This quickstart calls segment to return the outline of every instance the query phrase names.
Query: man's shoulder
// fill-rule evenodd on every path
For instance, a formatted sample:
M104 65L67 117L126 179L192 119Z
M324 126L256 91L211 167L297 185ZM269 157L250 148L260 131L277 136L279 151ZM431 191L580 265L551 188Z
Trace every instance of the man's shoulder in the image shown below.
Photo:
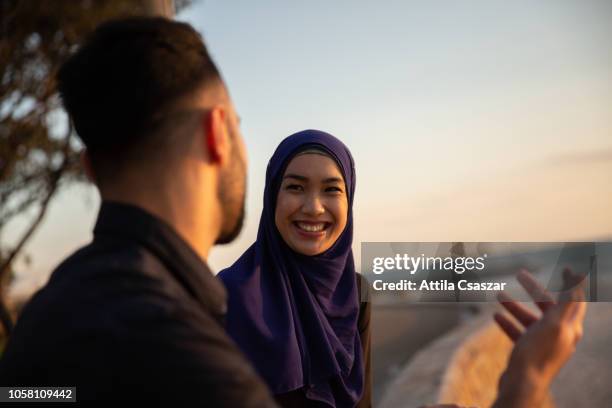
M81 331L85 329L105 330L116 325L119 318L157 313L161 310L169 310L189 297L180 284L173 280L165 265L147 250L136 245L98 245L94 243L81 248L67 258L53 271L47 284L33 295L26 304L19 319L19 324L46 329L49 325L71 331Z
M71 303L81 302L85 305L103 301L107 308L115 302L125 302L126 298L137 298L139 294L146 294L150 298L157 294L160 300L166 299L170 301L189 296L185 289L175 278L167 265L152 252L137 243L125 242L98 242L94 242L78 250L67 258L52 272L48 282L40 293L41 300L56 301L62 299Z
M0 364L0 378L6 382L39 384L45 379L69 379L83 390L80 394L87 400L87 389L92 388L91 396L115 381L120 381L119 389L124 391L138 389L159 401L174 399L181 393L186 401L215 404L225 402L229 406L268 406L273 404L265 387L234 343L229 339L217 317L190 297L177 282L162 277L165 267L152 255L136 247L106 248L88 246L76 252L60 265L49 282L31 301L20 318Z
M45 286L36 292L25 305L20 315L6 350L13 355L16 350L28 350L31 354L42 353L47 358L53 355L50 350L66 350L73 356L90 354L101 347L141 338L152 333L158 323L179 327L197 327L205 311L196 307L180 284L164 276L169 275L164 266L155 256L140 248L128 246L117 248L89 245L76 251L58 266Z
M49 284L58 284L77 280L82 282L93 278L100 284L104 284L107 279L111 279L117 276L125 276L142 275L154 278L163 279L166 274L160 272L166 271L166 267L154 254L138 244L131 242L94 241L78 250L64 260L51 274Z

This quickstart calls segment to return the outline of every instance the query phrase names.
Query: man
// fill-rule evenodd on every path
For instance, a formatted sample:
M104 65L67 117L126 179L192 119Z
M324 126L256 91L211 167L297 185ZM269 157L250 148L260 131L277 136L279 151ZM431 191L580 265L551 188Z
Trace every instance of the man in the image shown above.
M101 193L102 203L92 242L68 258L52 274L48 284L34 296L25 309L5 350L0 369L1 385L77 386L77 401L129 401L166 406L209 406L262 407L275 405L266 387L223 330L226 294L221 283L212 275L205 262L212 244L232 241L242 224L245 187L246 155L235 112L227 90L198 33L188 25L160 18L134 18L103 24L64 65L58 75L60 95L80 137L87 148L83 163Z
M50 280L25 307L0 362L0 386L77 386L76 399L81 402L117 403L121 401L161 406L259 407L275 406L268 390L223 329L226 295L223 286L213 277L205 262L212 245L231 241L240 230L244 209L246 154L237 119L229 94L199 35L189 25L160 18L134 18L110 22L100 26L59 71L59 89L66 109L86 149L83 159L85 169L100 191L102 204L91 243L66 259L52 274ZM517 347L500 388L500 406L527 406L547 388L547 381L571 353L571 347L558 339L575 327L562 320L576 302L550 303L542 319L529 315L512 300L505 299L510 311L528 328L524 335L507 321L503 322L517 339ZM546 341L552 353L537 357L537 346ZM576 327L580 326L582 315L578 314ZM521 381L527 372L530 381Z

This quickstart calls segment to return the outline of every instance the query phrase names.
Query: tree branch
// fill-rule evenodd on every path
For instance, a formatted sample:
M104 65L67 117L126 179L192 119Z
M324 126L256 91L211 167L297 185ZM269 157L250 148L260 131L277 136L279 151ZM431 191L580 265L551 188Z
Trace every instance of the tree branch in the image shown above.
M69 158L70 144L72 132L72 125L69 123L65 144L63 150L64 156L62 164L55 170L51 172L47 193L42 202L38 214L15 247L3 261L0 267L0 282L4 282L6 275L10 270L13 262L42 221L48 209L49 204L52 198L55 194L59 185L59 181L66 168L69 166ZM13 322L8 309L5 299L4 292L6 288L0 288L0 320L8 337L11 333L13 328Z

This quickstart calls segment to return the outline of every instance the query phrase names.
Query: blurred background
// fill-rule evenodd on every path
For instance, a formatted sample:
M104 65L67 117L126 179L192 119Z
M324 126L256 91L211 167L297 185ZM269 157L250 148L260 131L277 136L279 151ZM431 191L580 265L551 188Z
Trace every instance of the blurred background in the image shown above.
M477 0L466 2L447 0L421 1L313 1L305 2L217 0L174 1L59 1L49 2L5 0L0 4L0 255L4 300L26 299L45 282L56 263L89 240L100 201L95 189L84 181L76 160L80 147L55 94L53 74L87 32L106 19L125 14L166 14L193 25L203 36L228 85L240 117L249 155L247 218L243 232L234 243L214 249L209 260L215 272L231 263L254 241L261 211L265 165L282 138L310 127L330 132L344 141L355 156L357 175L354 250L358 266L361 241L611 241L612 235L612 1L606 0ZM378 334L379 358L377 398L395 368L389 372L389 361L405 362L420 348L461 321L461 314L443 309L401 317L407 326L398 327L395 309L378 309ZM413 327L422 327L423 338L406 340Z

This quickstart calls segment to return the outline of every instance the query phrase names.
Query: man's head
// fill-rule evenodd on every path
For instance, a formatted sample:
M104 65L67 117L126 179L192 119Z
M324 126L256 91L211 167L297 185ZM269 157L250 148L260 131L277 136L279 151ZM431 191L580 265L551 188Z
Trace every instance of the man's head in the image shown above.
M98 27L60 70L58 76L60 94L76 130L86 147L86 157L90 172L104 199L158 189L160 202L165 195L186 192L193 198L215 195L217 202L214 206L219 216L217 242L229 242L238 234L243 219L246 169L246 154L234 108L224 83L199 34L190 25L162 18L130 18L108 22Z

